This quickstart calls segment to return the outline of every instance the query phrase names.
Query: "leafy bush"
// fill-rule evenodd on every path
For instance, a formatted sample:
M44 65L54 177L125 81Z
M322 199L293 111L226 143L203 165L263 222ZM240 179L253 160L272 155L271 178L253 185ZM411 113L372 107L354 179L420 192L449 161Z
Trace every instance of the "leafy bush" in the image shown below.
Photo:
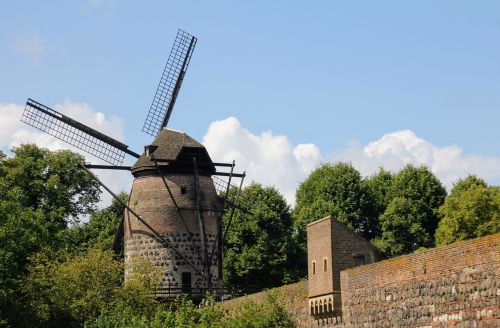
M128 308L108 307L98 318L85 322L85 328L110 328L114 327L147 328L258 328L282 328L295 327L295 323L290 315L278 301L276 294L271 292L263 305L251 301L247 301L230 313L224 310L216 304L200 308L196 307L191 300L184 297L179 297L166 305L158 304L156 311L153 315L139 314L129 307Z

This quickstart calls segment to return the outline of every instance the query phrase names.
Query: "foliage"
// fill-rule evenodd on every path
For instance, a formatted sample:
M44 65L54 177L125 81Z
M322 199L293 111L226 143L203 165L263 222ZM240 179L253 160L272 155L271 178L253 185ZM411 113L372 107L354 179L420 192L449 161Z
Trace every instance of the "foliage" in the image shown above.
M67 259L61 262L51 261L41 254L33 257L29 269L30 273L24 283L24 290L29 303L34 311L34 318L48 326L55 327L69 325L77 326L87 318L97 317L101 309L116 298L117 291L122 283L122 262L113 259L113 254L109 251L105 252L92 250L86 254Z
M14 157L8 158L2 153L0 158L0 312L12 322L19 318L20 304L19 282L26 273L27 258L42 250L47 253L74 250L75 244L72 234L68 233L68 223L78 221L78 216L91 212L95 207L100 192L98 186L77 164L83 163L83 157L69 151L52 152L32 145L22 145L14 150Z
M469 176L464 179L457 182L440 210L443 217L439 224L436 234L436 241L437 245L445 245L456 241L469 239L500 232L500 189L497 187L488 187L484 180L480 179L475 176Z
M417 248L421 246L427 247L434 245L434 236L440 217L438 210L443 203L446 196L446 191L437 177L424 166L416 167L411 165L407 165L394 176L391 188L392 199L399 197L405 199L411 203L412 212L409 213L409 217L415 213L418 217L419 223L425 235L417 244ZM389 231L382 229L383 233ZM395 230L394 233L399 233Z
M123 288L119 290L117 300L112 304L112 308L132 309L136 315L144 314L149 316L153 314L158 304L152 297L157 289L158 289L162 272L159 267L155 267L149 258L140 256L129 258L125 268L128 272L127 280Z
M344 223L365 238L370 240L389 255L399 255L423 247L432 247L434 243L434 236L440 217L439 208L443 203L446 196L446 192L439 180L425 167L415 167L409 164L396 174L380 169L375 175L363 179L360 174L351 164L341 163L323 165L314 171L310 175L299 187L296 194L297 198L294 213L295 222L302 247L305 247L305 228L308 223L331 214L336 219Z
M391 181L389 190L379 194L384 195L380 204L390 199L390 202L380 217L381 237L373 241L388 255L395 256L414 251L421 247L434 247L434 236L440 217L438 210L444 201L446 192L439 180L425 167L416 167L408 165L391 178L385 178L384 181ZM386 173L378 173L386 176Z
M406 198L396 197L391 202L383 214L380 218L382 230L382 245L384 251L391 256L395 256L405 254L413 251L424 245L428 245L432 243L432 238L428 231L427 232L423 225L425 218L418 208L414 201Z
M121 327L140 328L144 327L159 328L253 328L281 328L296 327L292 317L278 301L275 292L269 292L266 301L262 304L258 304L250 300L244 302L230 313L226 312L219 305L214 305L198 308L189 300L183 297L179 297L165 307L158 306L155 313L151 315L140 315L134 314L130 308L110 308L104 312L97 319L86 322L85 327L90 328L108 328Z
M391 201L393 197L392 190L392 184L394 177L393 173L380 168L378 172L370 177L364 179L363 182L368 190L371 207L371 211L370 216L374 218L379 218L384 212L387 207Z
M18 203L3 199L0 199L0 309L0 314L8 318L16 318L19 311L20 304L18 303L19 291L19 281L25 273L26 257L41 249L45 246L51 245L52 241L50 227L44 219L42 211L31 208L22 208Z
M305 248L306 225L311 222L320 219L329 215L333 215L333 217L359 233L366 238L372 238L378 234L378 225L377 218L373 216L368 186L363 182L360 174L351 164L339 162L334 164L325 164L313 171L305 181L301 183L296 193L296 204L294 212L294 218L300 241Z
M464 192L469 190L472 187L482 187L487 188L488 186L486 182L482 179L478 177L475 175L469 175L463 179L460 179L456 182L454 184L449 196L453 197L454 196L458 196Z
M233 317L237 323L233 327L249 327L256 328L279 327L296 327L295 323L292 317L278 300L278 293L272 290L267 292L267 298L265 304L257 304L250 300L245 301L237 310L235 315Z
M103 250L108 250L112 248L112 244L116 233L123 218L124 208L116 199L113 199L112 204L107 208L93 212L90 217L89 221L82 226L84 227L75 227L75 229L79 229L80 238L83 239L79 242L90 247L97 247ZM128 196L125 192L120 192L117 196L125 203L127 202Z
M99 185L82 169L77 165L84 162L84 158L80 155L67 150L52 152L46 149L39 148L31 143L14 149L14 157L6 159L2 163L0 190L0 198L6 198L16 200L23 207L29 207L43 210L46 219L51 221L54 225L54 229L64 229L71 220L77 220L78 216L89 212L95 208L95 204L99 201Z
M227 312L217 305L198 308L189 300L181 298L167 304L160 304L152 296L159 283L160 273L147 258L130 258L134 271L128 272L127 284L123 284L123 261L110 251L112 241L123 214L123 206L115 200L107 209L95 210L100 187L77 164L84 162L80 155L68 151L52 152L29 144L15 149L14 157L8 158L0 151L0 326L49 327L294 327L293 319L271 291L264 305L248 301L232 312ZM380 168L379 173L364 179L349 163L324 164L312 173L298 188L293 221L288 204L276 189L253 183L241 192L240 209L236 210L224 244L226 286L241 291L250 287L267 288L297 280L305 266L305 226L311 221L331 215L357 231L391 256L422 250L434 246L434 236L438 245L500 232L500 188L487 185L485 181L474 176L469 176L455 184L448 197L440 182L427 168L408 165L395 175ZM88 223L78 223L82 215L89 217ZM230 217L227 212L223 219L226 226ZM121 192L120 197L126 201L127 194ZM230 189L232 199L237 190Z
M123 262L115 258L113 252L94 249L90 249L83 254L65 258L58 261L50 260L43 254L39 253L32 257L29 267L29 275L23 282L23 291L26 296L25 303L29 305L32 316L24 324L28 326L63 327L73 326L77 327L82 326L85 321L90 321L99 317L103 311L110 309L126 310L134 315L152 315L159 304L151 297L157 285L159 278L158 270L146 258L133 258L134 265L137 269L123 287Z
M235 211L228 233L224 241L224 259L225 269L224 276L228 287L235 288L248 288L254 286L259 289L277 286L295 279L296 270L295 266L297 247L292 237L293 229L293 224L289 208L284 198L276 189L253 183L241 191L239 202L242 208L250 209L249 211L239 210ZM228 225L229 213L224 216L224 226Z

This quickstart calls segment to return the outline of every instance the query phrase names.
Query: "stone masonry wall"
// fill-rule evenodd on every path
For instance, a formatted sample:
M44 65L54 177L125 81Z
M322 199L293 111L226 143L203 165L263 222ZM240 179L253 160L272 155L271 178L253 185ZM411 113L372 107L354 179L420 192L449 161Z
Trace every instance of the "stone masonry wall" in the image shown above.
M343 317L348 327L500 327L500 234L498 234L428 250L424 253L407 255L377 263L346 270L341 273Z
M341 272L342 311L344 317L314 317L309 315L307 281L276 288L280 300L294 317L298 327L475 327L500 327L500 234L497 234L429 250L419 254L412 254L347 270ZM229 312L246 300L252 300L258 303L266 301L265 292L218 303Z

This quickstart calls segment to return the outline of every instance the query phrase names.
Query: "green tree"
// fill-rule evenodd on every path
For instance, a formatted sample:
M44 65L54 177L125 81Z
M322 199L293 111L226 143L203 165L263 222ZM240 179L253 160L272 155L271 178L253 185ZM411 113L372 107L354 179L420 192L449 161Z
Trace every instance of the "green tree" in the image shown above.
M116 233L123 218L124 208L116 199L113 199L112 204L106 208L96 211L92 213L88 222L84 223L82 227L74 227L79 230L80 238L82 239L81 243L90 247L97 247L103 250L110 249L112 248L112 244ZM117 196L125 203L127 202L128 196L125 192L120 192Z
M31 316L26 317L23 325L42 327L81 327L85 321L90 321L98 317L108 309L127 308L135 315L152 315L156 310L158 304L151 296L158 284L160 275L152 263L147 258L134 258L134 267L139 269L133 272L127 284L123 287L123 261L114 257L113 251L103 251L96 249L90 249L81 255L70 256L58 261L51 260L41 253L36 254L31 258L28 276L23 282L25 301L30 306Z
M26 257L41 249L45 245L50 244L51 236L50 227L45 224L44 217L42 211L29 208L23 208L17 203L2 199L0 201L0 317L8 318L11 323L15 323L11 319L16 319L20 311L20 306L19 299L21 295L19 288L19 281L25 274Z
M98 184L87 175L78 165L84 161L83 157L69 151L52 152L32 145L22 145L14 150L14 156L9 158L0 155L0 296L0 313L12 320L19 318L20 304L19 282L26 273L27 258L39 251L53 252L59 250L74 248L74 241L68 233L68 223L78 221L78 216L93 211L99 198Z
M35 314L32 318L37 320L31 324L34 326L41 325L49 327L77 326L87 318L97 317L104 306L114 300L116 292L122 283L122 276L123 266L121 261L114 260L112 252L104 252L92 250L86 254L68 258L60 262L52 260L40 253L32 257L29 269L29 274L24 281L24 290L27 300Z
M264 187L258 183L253 183L242 190L240 197L240 204L242 208L250 209L250 211L236 210L233 217L228 233L224 241L224 276L227 286L237 288L246 288L253 286L263 289L280 285L296 279L295 257L297 248L292 235L294 229L289 207L282 195L274 187ZM224 225L227 226L229 213L224 216Z
M454 186L450 194L446 199L440 210L443 217L436 231L436 245L445 245L456 241L469 239L500 232L500 189L497 187L488 187L485 181L473 175L470 175L464 179L459 180Z
M419 211L417 204L413 200L401 197L397 197L392 200L382 216L380 217L382 232L382 242L376 243L387 255L394 256L405 254L413 251L423 246L430 246L432 243L432 235L424 228L423 223L426 219L423 213Z
M373 216L369 191L367 185L363 182L360 174L351 164L339 162L334 164L325 164L313 171L305 181L301 183L296 193L296 205L294 211L294 218L300 243L305 248L306 230L307 224L314 221L330 215L342 222L366 238L370 239L378 234L378 222L377 218Z
M396 197L400 199L397 201L398 207L401 207L403 198L407 204L403 207L411 211L408 214L403 216L409 219L413 218L419 222L409 222L409 224L418 224L425 233L416 243L414 240L401 240L402 244L402 249L409 250L409 245L413 245L410 249L422 247L432 247L434 244L434 235L440 219L439 208L443 203L446 196L446 191L437 177L424 166L418 167L407 165L394 176L391 186L392 203ZM397 228L401 225L382 224L382 237L383 239L392 234L403 234L405 233ZM398 213L402 215L401 208L399 208ZM386 219L391 216L384 213ZM388 206L386 211L390 211ZM394 206L391 211L395 211Z
M377 173L369 177L364 179L363 182L368 190L370 196L369 198L371 202L371 212L370 216L375 218L379 218L384 212L387 207L391 201L393 197L392 192L392 184L394 177L393 173L380 168Z
M32 144L27 144L14 149L15 156L7 159L2 162L0 193L1 198L12 199L20 203L22 207L29 207L43 210L46 219L51 221L56 229L66 228L67 223L77 219L80 215L88 213L95 209L95 205L99 200L100 191L98 183L77 165L84 162L84 158L80 155L67 150L52 152L46 149L40 148Z
M482 187L487 188L488 186L486 182L482 179L478 177L475 175L469 175L463 179L460 179L456 182L454 184L449 196L458 196L463 192L468 190L472 187Z

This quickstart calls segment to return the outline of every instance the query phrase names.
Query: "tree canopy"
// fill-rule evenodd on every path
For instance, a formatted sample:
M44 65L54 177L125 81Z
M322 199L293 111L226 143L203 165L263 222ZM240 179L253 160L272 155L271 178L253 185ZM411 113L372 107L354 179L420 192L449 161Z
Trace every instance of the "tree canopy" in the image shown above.
M80 244L89 246L90 247L97 247L103 250L108 250L112 248L113 241L116 233L123 218L124 208L122 204L115 199L113 199L111 205L103 209L97 210L90 215L89 221L80 226L74 228L79 230ZM124 192L120 192L117 196L125 203L127 203L128 195Z
M245 288L256 287L260 289L278 286L294 279L297 247L292 237L293 223L289 207L282 195L275 189L271 187L265 187L257 183L253 183L243 189L240 195L240 207L249 210L236 210L224 242L224 279L228 287L239 288ZM226 213L223 224L227 226L230 213Z
M367 239L372 241L390 255L400 255L422 247L429 247L434 245L434 236L440 217L438 209L443 203L446 196L446 192L440 181L425 167L416 167L409 164L395 174L381 169L373 176L364 178L351 164L345 163L323 164L311 173L307 179L297 189L296 206L294 210L294 218L300 243L305 246L305 228L308 223L329 215L342 222Z
M84 162L84 158L80 155L67 150L52 152L46 149L40 148L32 144L27 144L14 149L14 157L5 159L1 162L0 179L0 198L15 200L24 208L32 208L42 210L46 218L54 224L59 223L59 227L64 228L71 219L76 219L81 215L86 214L95 209L100 195L99 184L77 165Z
M299 185L296 194L296 203L294 211L294 218L300 242L305 245L306 224L330 215L354 230L364 237L369 239L376 235L378 231L378 225L377 218L372 215L369 191L367 185L362 182L362 178L360 174L351 164L339 162L334 164L324 164L312 172L306 180Z
M412 165L406 165L403 169L396 174L391 185L391 192L392 198L401 197L412 201L417 208L417 210L422 216L422 227L428 232L431 237L429 241L431 246L433 241L433 237L440 218L438 210L443 203L446 196L446 190L436 176L425 166L416 167Z
M27 259L35 253L41 251L52 252L75 247L67 232L69 223L77 222L79 215L87 214L94 210L100 191L97 183L88 176L77 164L83 162L83 157L75 153L68 151L51 152L33 145L28 144L15 148L13 157L0 156L0 309L0 313L4 315L18 311L16 304L20 280L26 272Z
M485 181L475 176L470 175L464 179L459 180L454 186L451 192L440 209L442 217L436 232L436 245L445 245L456 241L469 239L500 232L500 188L487 186Z
M421 247L431 246L432 235L424 228L423 223L426 219L421 211L419 211L416 202L410 199L401 197L395 197L391 202L380 218L382 231L382 240L385 247L384 251L391 256L394 256L409 253Z
M390 190L390 202L380 218L381 228L381 242L377 243L378 246L382 245L386 253L391 256L399 255L414 251L422 247L432 247L434 243L434 236L440 217L438 210L443 203L446 196L446 191L437 177L425 167L416 167L408 164L392 178Z
M387 208L393 197L392 189L392 185L394 177L394 173L380 168L378 172L371 176L364 179L363 182L368 190L369 196L371 213L370 214L372 217L377 218L384 213L385 209ZM378 230L376 234L377 236L380 232Z

